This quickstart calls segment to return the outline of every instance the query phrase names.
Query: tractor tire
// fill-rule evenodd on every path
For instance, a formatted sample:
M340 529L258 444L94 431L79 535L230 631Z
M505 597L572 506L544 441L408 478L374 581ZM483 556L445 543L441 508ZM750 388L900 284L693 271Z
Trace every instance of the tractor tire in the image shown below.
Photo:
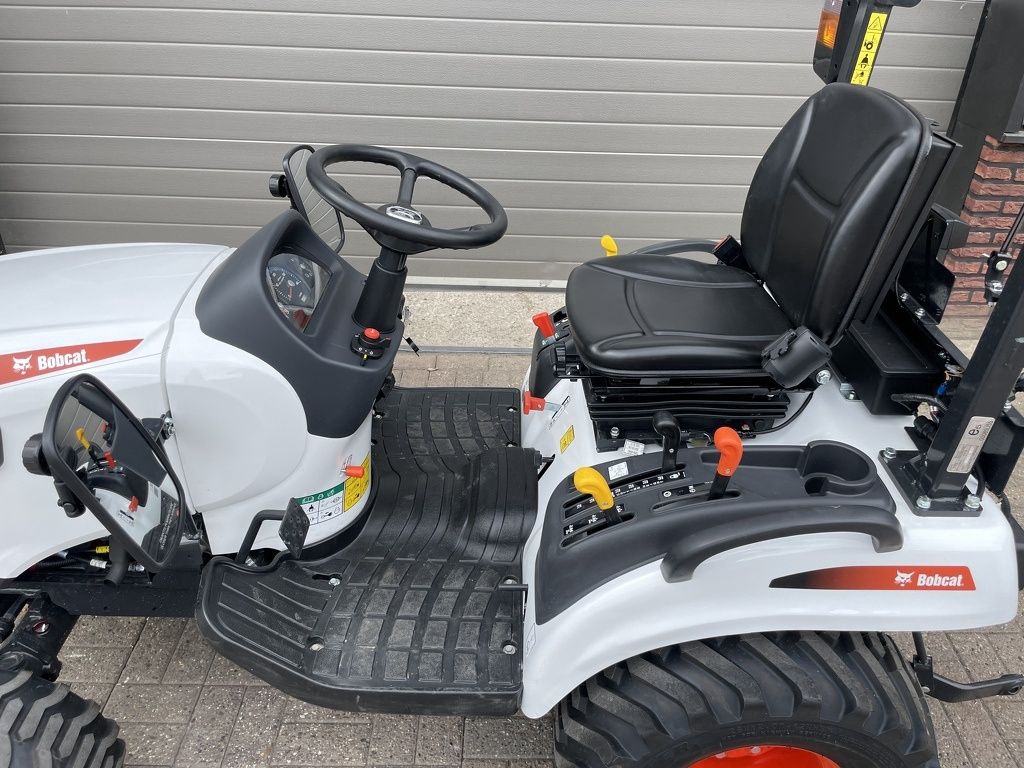
M626 660L587 680L558 705L555 716L556 760L557 766L672 768L800 766L851 768L939 768L933 726L920 685L890 637L873 633L796 632L728 637L670 646Z
M0 768L121 768L125 758L125 744L118 736L118 725L101 714L99 705L75 694L65 685L48 681L27 669L9 671L0 669Z

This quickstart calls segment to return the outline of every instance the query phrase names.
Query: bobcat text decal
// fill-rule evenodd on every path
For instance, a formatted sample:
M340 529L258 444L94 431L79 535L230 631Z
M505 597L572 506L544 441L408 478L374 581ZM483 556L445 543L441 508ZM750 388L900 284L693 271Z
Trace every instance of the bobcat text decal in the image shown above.
M962 566L941 566L910 565L906 566L853 566L810 571L776 579L770 587L779 588L821 590L902 591L974 591L976 587L970 568Z
M141 343L141 339L133 339L23 351L7 354L0 354L0 385L19 381L29 378L95 362L124 354L132 350Z

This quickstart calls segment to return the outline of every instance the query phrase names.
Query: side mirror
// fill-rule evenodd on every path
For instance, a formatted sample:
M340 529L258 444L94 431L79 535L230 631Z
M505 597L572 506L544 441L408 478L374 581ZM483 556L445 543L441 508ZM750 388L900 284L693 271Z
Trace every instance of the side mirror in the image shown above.
M184 504L184 493L163 449L145 427L112 392L94 377L84 374L68 380L57 392L45 417L41 449L48 470L57 484L62 500L68 494L96 516L132 557L151 572L160 571L173 557L179 544L188 511Z

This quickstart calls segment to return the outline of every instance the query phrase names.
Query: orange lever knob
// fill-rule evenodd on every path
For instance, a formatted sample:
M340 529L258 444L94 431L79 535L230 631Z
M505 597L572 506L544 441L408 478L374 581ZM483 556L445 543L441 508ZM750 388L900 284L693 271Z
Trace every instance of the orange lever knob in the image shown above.
M714 445L721 455L716 470L717 474L726 477L732 476L739 465L743 454L743 446L741 438L737 431L729 427L721 427L714 432Z
M528 414L533 411L542 411L545 409L546 403L545 399L543 398L533 396L528 390L524 390L523 395L523 410L524 414Z
M532 321L536 327L540 330L543 338L550 338L555 336L555 327L552 319L549 313L545 312L540 312L532 317Z

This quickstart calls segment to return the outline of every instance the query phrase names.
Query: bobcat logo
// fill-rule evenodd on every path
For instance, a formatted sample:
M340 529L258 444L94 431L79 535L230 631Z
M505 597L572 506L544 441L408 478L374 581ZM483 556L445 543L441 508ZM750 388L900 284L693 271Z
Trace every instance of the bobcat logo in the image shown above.
M895 584L901 587L905 587L910 585L914 575L914 572L906 573L896 570Z
M16 357L12 357L13 365L13 370L21 375L25 375L31 368L31 357L26 357L20 358Z

